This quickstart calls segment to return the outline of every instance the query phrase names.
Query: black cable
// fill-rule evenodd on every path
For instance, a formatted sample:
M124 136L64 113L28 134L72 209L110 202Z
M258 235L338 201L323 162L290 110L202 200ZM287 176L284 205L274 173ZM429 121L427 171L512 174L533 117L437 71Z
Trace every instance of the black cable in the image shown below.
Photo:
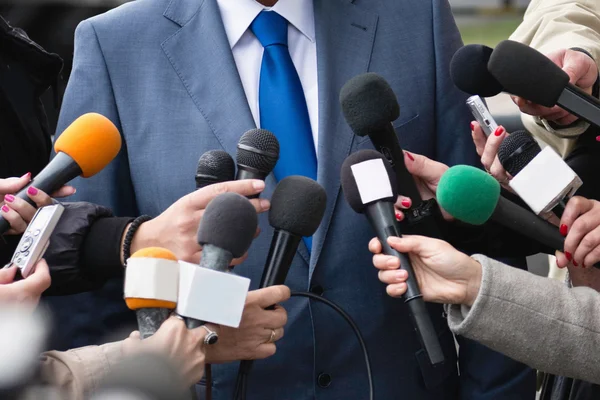
M349 315L341 308L330 300L312 293L306 292L292 292L291 297L304 297L318 301L330 307L343 317L353 330L358 340L362 350L365 361L365 365L367 370L367 377L369 385L369 400L374 400L374 386L371 365L366 345L359 328ZM247 379L248 373L239 374L236 382L236 386L234 394L234 400L246 400Z

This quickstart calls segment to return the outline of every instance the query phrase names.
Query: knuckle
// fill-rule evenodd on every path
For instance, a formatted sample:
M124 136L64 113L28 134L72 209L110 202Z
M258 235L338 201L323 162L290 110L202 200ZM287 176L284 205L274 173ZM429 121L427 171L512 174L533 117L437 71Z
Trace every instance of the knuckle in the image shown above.
M220 182L222 183L219 183L212 185L213 194L216 196L227 192L228 191L228 187L226 183Z

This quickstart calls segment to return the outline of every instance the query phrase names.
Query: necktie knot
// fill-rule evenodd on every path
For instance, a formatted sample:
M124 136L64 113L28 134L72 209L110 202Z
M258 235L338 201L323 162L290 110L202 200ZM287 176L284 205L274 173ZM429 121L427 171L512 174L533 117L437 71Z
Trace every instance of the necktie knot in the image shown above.
M267 47L273 45L280 45L287 46L288 42L288 21L277 13L273 11L262 11L251 24L250 28L263 47Z

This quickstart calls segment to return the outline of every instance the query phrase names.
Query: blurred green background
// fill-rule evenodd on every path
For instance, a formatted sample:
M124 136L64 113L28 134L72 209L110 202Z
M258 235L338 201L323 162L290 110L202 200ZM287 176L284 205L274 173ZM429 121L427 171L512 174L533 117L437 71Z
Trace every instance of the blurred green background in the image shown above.
M457 23L465 44L483 44L494 48L499 42L508 38L520 24L523 18L522 13L516 12L510 13L500 13L496 15L492 14L488 15L474 15L470 16L466 15L455 15Z

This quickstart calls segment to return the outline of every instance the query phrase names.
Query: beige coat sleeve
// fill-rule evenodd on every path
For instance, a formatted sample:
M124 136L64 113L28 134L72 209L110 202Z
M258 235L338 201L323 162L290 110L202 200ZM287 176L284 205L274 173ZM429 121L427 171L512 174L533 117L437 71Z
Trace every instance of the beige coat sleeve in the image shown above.
M545 54L557 50L577 47L589 52L600 66L600 0L533 0L528 7L523 22L512 35L510 39L527 44ZM555 148L559 153L565 156L570 152L574 144L574 138L586 131L589 126L586 122L581 121L572 128L556 130L538 118L523 114L523 121L527 129L543 141Z
M120 361L122 356L121 349L122 342L115 342L99 346L91 346L70 350L66 352L51 351L41 354L41 373L43 382L54 386L62 390L68 400L77 400L85 398L87 394L97 388L98 384L114 365Z
M600 384L600 312L600 293L588 287L569 288L556 280L540 277L477 254L474 258L482 264L482 281L479 294L472 307L458 306L448 306L448 325L453 332L479 342L516 360L546 372Z

